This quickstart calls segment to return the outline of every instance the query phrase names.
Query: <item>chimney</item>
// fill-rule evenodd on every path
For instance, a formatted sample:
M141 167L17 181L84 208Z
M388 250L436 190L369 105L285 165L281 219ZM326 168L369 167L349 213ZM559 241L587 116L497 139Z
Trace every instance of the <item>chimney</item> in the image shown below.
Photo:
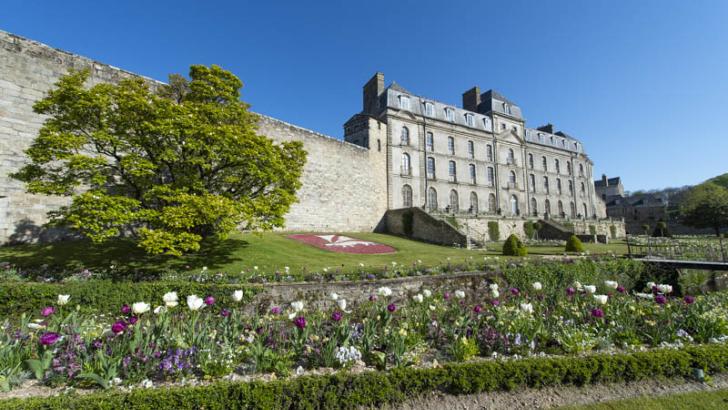
M462 99L463 109L474 112L478 112L478 107L481 101L481 97L480 90L478 86L474 86L474 87L462 94Z
M363 113L373 115L377 114L379 108L379 97L384 90L384 73L378 72L363 86Z
M608 180L606 174L602 174L602 181L604 186L607 187L608 185Z
M554 126L550 123L547 124L539 127L538 126L537 130L547 132L547 133L554 134Z

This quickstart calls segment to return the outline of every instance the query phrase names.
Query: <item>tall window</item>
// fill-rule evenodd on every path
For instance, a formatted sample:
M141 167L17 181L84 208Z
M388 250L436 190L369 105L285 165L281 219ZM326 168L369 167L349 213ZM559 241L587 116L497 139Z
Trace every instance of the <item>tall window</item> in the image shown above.
M469 114L465 114L465 120L467 125L471 127L475 126L474 125L474 117L473 115L468 113Z
M518 198L514 195L512 195L510 200L511 206L511 214L514 215L519 215L520 211L519 213Z
M488 197L488 212L491 213L495 213L497 210L496 201L496 197L492 192Z
M549 180L547 176L544 176L543 179L544 188L544 192L547 194L549 194Z
M433 104L429 102L425 102L424 107L425 105L425 115L432 117L434 116L434 104Z
M470 213L476 214L479 212L478 205L478 197L476 193L471 191L470 196L470 210L469 208Z
M550 202L547 198L544 202L544 210L545 214L549 214L551 213L550 206Z
M560 172L560 163L558 159L556 159L554 160L555 164L555 169L557 174L561 173Z
M572 196L573 196L574 192L573 188L573 184L571 180L569 180L568 183L568 187L569 195Z
M537 201L535 198L531 198L531 213L534 215L538 215L538 212Z
M586 203L583 203L583 214L582 214L584 218L587 218L588 216L588 209Z
M402 175L410 175L411 173L410 157L408 153L403 153L401 159L401 171Z
M572 218L575 218L576 216L576 206L574 202L570 202L570 214Z
M409 145L410 141L410 137L409 130L407 127L403 127L401 131L401 144L404 145Z
M470 180L472 184L476 184L476 166L473 164L469 164L469 168Z
M427 198L427 206L428 210L432 211L437 210L438 206L438 203L437 192L434 187L430 187L428 191Z
M509 149L508 152L507 163L510 164L515 164L515 154L513 149Z
M494 168L492 167L487 167L487 184L492 187L493 186L494 186L495 179L494 172Z
M488 117L484 117L486 118L483 118L483 123L484 127L486 130L490 130L491 128L490 119Z
M451 212L455 213L459 212L459 199L458 194L456 190L451 190L450 195L450 204L449 204Z
M556 181L557 183L557 194L560 195L562 194L562 185L560 177L559 179L558 177Z
M435 159L432 157L428 157L426 162L427 168L427 178L430 179L435 179Z
M509 178L509 186L515 189L517 180L516 179L516 174L514 171L510 171Z
M407 208L412 207L413 202L412 201L412 189L410 185L405 184L402 188L402 199L403 207Z
M468 147L468 154L470 158L474 158L475 154L474 143L473 141L468 141L467 145Z
M567 162L567 173L568 175L572 175L572 171L571 164L570 162Z
M448 152L452 155L456 154L455 153L455 147L454 138L452 137L448 137Z
M454 110L450 108L445 108L445 115L447 120L451 122L454 122Z
M534 174L530 174L529 176L530 188L531 192L536 192L536 185L535 176Z
M533 155L529 153L528 156L528 160L529 168L532 169L534 168L534 162Z
M449 161L449 173L450 181L455 182L457 179L457 174L456 165L455 161L450 160L452 161Z
M426 137L426 150L431 152L434 151L434 138L433 133L429 132L427 132Z
M558 208L558 213L561 217L565 216L564 210L563 203L560 199L557 204Z
M547 172L548 170L548 164L547 159L544 155L542 158L542 163L543 171Z
M486 148L486 156L487 160L492 162L493 160L493 149L492 145L488 144Z
M400 108L406 110L410 110L410 101L409 97L404 95L400 95L399 98Z
M585 186L584 182L581 182L580 187L581 196L584 197L585 195Z
M579 176L583 177L584 175L584 171L583 164L579 164Z

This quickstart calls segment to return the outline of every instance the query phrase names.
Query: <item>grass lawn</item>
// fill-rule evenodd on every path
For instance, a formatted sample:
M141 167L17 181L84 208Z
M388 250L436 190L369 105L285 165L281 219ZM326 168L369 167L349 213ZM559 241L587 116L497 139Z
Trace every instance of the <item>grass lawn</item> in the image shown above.
M568 407L568 409L579 410L629 410L633 409L648 410L676 410L680 409L703 410L721 410L728 409L728 390L719 390L710 392L699 392L670 395L658 397L644 397L626 400L615 401L592 405L572 407Z
M355 233L346 235L390 245L398 251L392 254L370 255L336 253L319 249L287 238L287 234L277 233L250 234L237 233L225 240L207 244L202 251L179 258L169 257L149 257L129 241L119 240L96 246L88 241L67 241L49 244L8 246L0 247L0 262L9 262L18 266L27 268L47 265L69 269L107 269L111 265L140 271L166 269L181 272L198 272L206 265L210 270L235 273L258 266L260 272L272 272L288 265L292 272L307 271L318 271L324 268L335 269L340 268L344 272L356 270L362 262L367 268L389 266L394 262L411 265L420 259L424 267L448 263L448 258L453 263L463 263L469 258L500 255L501 244L493 243L484 250L471 250L432 245L388 235L372 233ZM608 245L584 244L592 254L605 253L624 254L627 246L622 242L616 242ZM543 246L529 248L530 255L563 255L563 247Z

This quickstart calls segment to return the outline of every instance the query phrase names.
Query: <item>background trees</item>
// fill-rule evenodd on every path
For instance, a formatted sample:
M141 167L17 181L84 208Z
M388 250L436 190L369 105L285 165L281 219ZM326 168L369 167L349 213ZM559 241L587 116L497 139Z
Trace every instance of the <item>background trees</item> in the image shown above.
M35 112L49 116L32 145L26 152L31 162L12 176L25 182L30 193L71 196L73 202L52 215L54 222L70 226L98 243L127 233L150 253L178 254L199 249L202 238L213 236L223 237L239 225L249 229L270 229L283 225L285 214L294 201L306 155L300 142L277 143L257 133L257 118L240 99L241 81L231 73L216 66L196 66L191 67L188 79L178 75L171 75L168 85L151 84L139 78L126 79L117 84L100 84L87 88L85 83L89 75L87 71L72 72L60 79L55 88L34 106Z
M715 231L716 235L720 235L720 230L728 226L728 189L717 184L709 181L694 187L690 190L681 207L681 218L686 225L692 226L698 228L711 228Z

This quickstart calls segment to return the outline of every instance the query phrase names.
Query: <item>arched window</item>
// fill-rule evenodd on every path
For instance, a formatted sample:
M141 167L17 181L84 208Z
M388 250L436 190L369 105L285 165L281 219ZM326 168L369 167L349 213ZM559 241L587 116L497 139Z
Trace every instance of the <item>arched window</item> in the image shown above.
M562 194L562 185L560 177L559 179L558 177L556 181L557 183L557 194L560 195Z
M568 185L569 195L572 196L573 196L573 184L571 180L568 181Z
M544 210L545 214L549 214L550 216L551 211L550 206L550 202L547 198L544 202Z
M402 153L401 162L401 171L402 175L409 175L411 174L410 155L406 153Z
M537 201L535 198L531 198L531 212L534 216L538 215L538 212Z
M542 158L542 166L544 171L548 171L548 166L547 159L544 155Z
M584 182L581 182L580 185L580 190L582 198L584 195L585 197L585 186Z
M544 192L547 194L549 194L549 180L547 176L544 176L543 178L544 188Z
M449 204L451 212L455 213L459 212L459 199L458 194L456 190L451 190L450 193L450 204Z
M511 209L511 214L514 215L519 215L520 211L519 213L518 198L514 195L512 195L510 199Z
M427 160L427 178L431 179L435 179L436 174L435 173L435 159L432 157L428 157Z
M488 144L486 148L486 156L487 160L492 162L493 160L493 150L492 145Z
M402 188L402 199L403 207L407 208L412 207L413 202L412 201L412 189L410 185L405 184Z
M455 153L455 147L454 138L452 137L448 137L447 142L448 140L448 152L452 155L456 154Z
M496 197L492 192L488 197L488 212L491 213L496 213L497 209L496 202Z
M574 218L576 217L576 205L573 201L569 203L571 204L570 205L571 217Z
M402 128L401 133L401 145L409 145L410 141L410 137L409 130L406 126Z
M468 154L470 158L474 158L475 154L474 144L473 141L468 141L467 145L468 147Z
M584 171L583 164L579 164L579 176L584 176Z
M515 164L515 154L513 149L509 149L508 152L507 163L510 164Z
M476 184L476 166L473 164L469 164L469 169L470 179L472 184Z
M534 168L534 162L533 155L529 153L528 156L528 158L529 168L532 169Z
M429 151L434 151L434 138L433 133L429 132L427 132L426 137L426 150Z
M572 175L572 171L571 164L570 162L567 162L567 173L568 175Z
M558 208L558 214L560 217L564 217L565 216L563 204L561 200L559 200L557 204Z
M453 160L449 161L449 173L450 181L456 182L455 181L457 180L457 174L456 165L455 161L451 161Z
M478 197L476 193L471 191L470 196L470 210L469 208L470 213L476 214L479 212L478 201Z
M515 189L517 180L516 179L516 174L514 171L510 171L509 178L509 186Z
M560 163L558 159L556 159L554 160L555 164L555 169L557 174L561 173L560 172Z
M586 218L588 217L588 211L587 204L585 203L583 203L583 217Z
M438 206L438 203L437 192L434 187L430 187L428 191L427 200L427 206L428 210L432 211L437 210Z
M487 167L487 184L490 186L494 186L495 179L494 172L494 168L492 167Z
M530 188L531 192L536 192L536 187L535 176L534 174L530 174L529 177L530 181Z

